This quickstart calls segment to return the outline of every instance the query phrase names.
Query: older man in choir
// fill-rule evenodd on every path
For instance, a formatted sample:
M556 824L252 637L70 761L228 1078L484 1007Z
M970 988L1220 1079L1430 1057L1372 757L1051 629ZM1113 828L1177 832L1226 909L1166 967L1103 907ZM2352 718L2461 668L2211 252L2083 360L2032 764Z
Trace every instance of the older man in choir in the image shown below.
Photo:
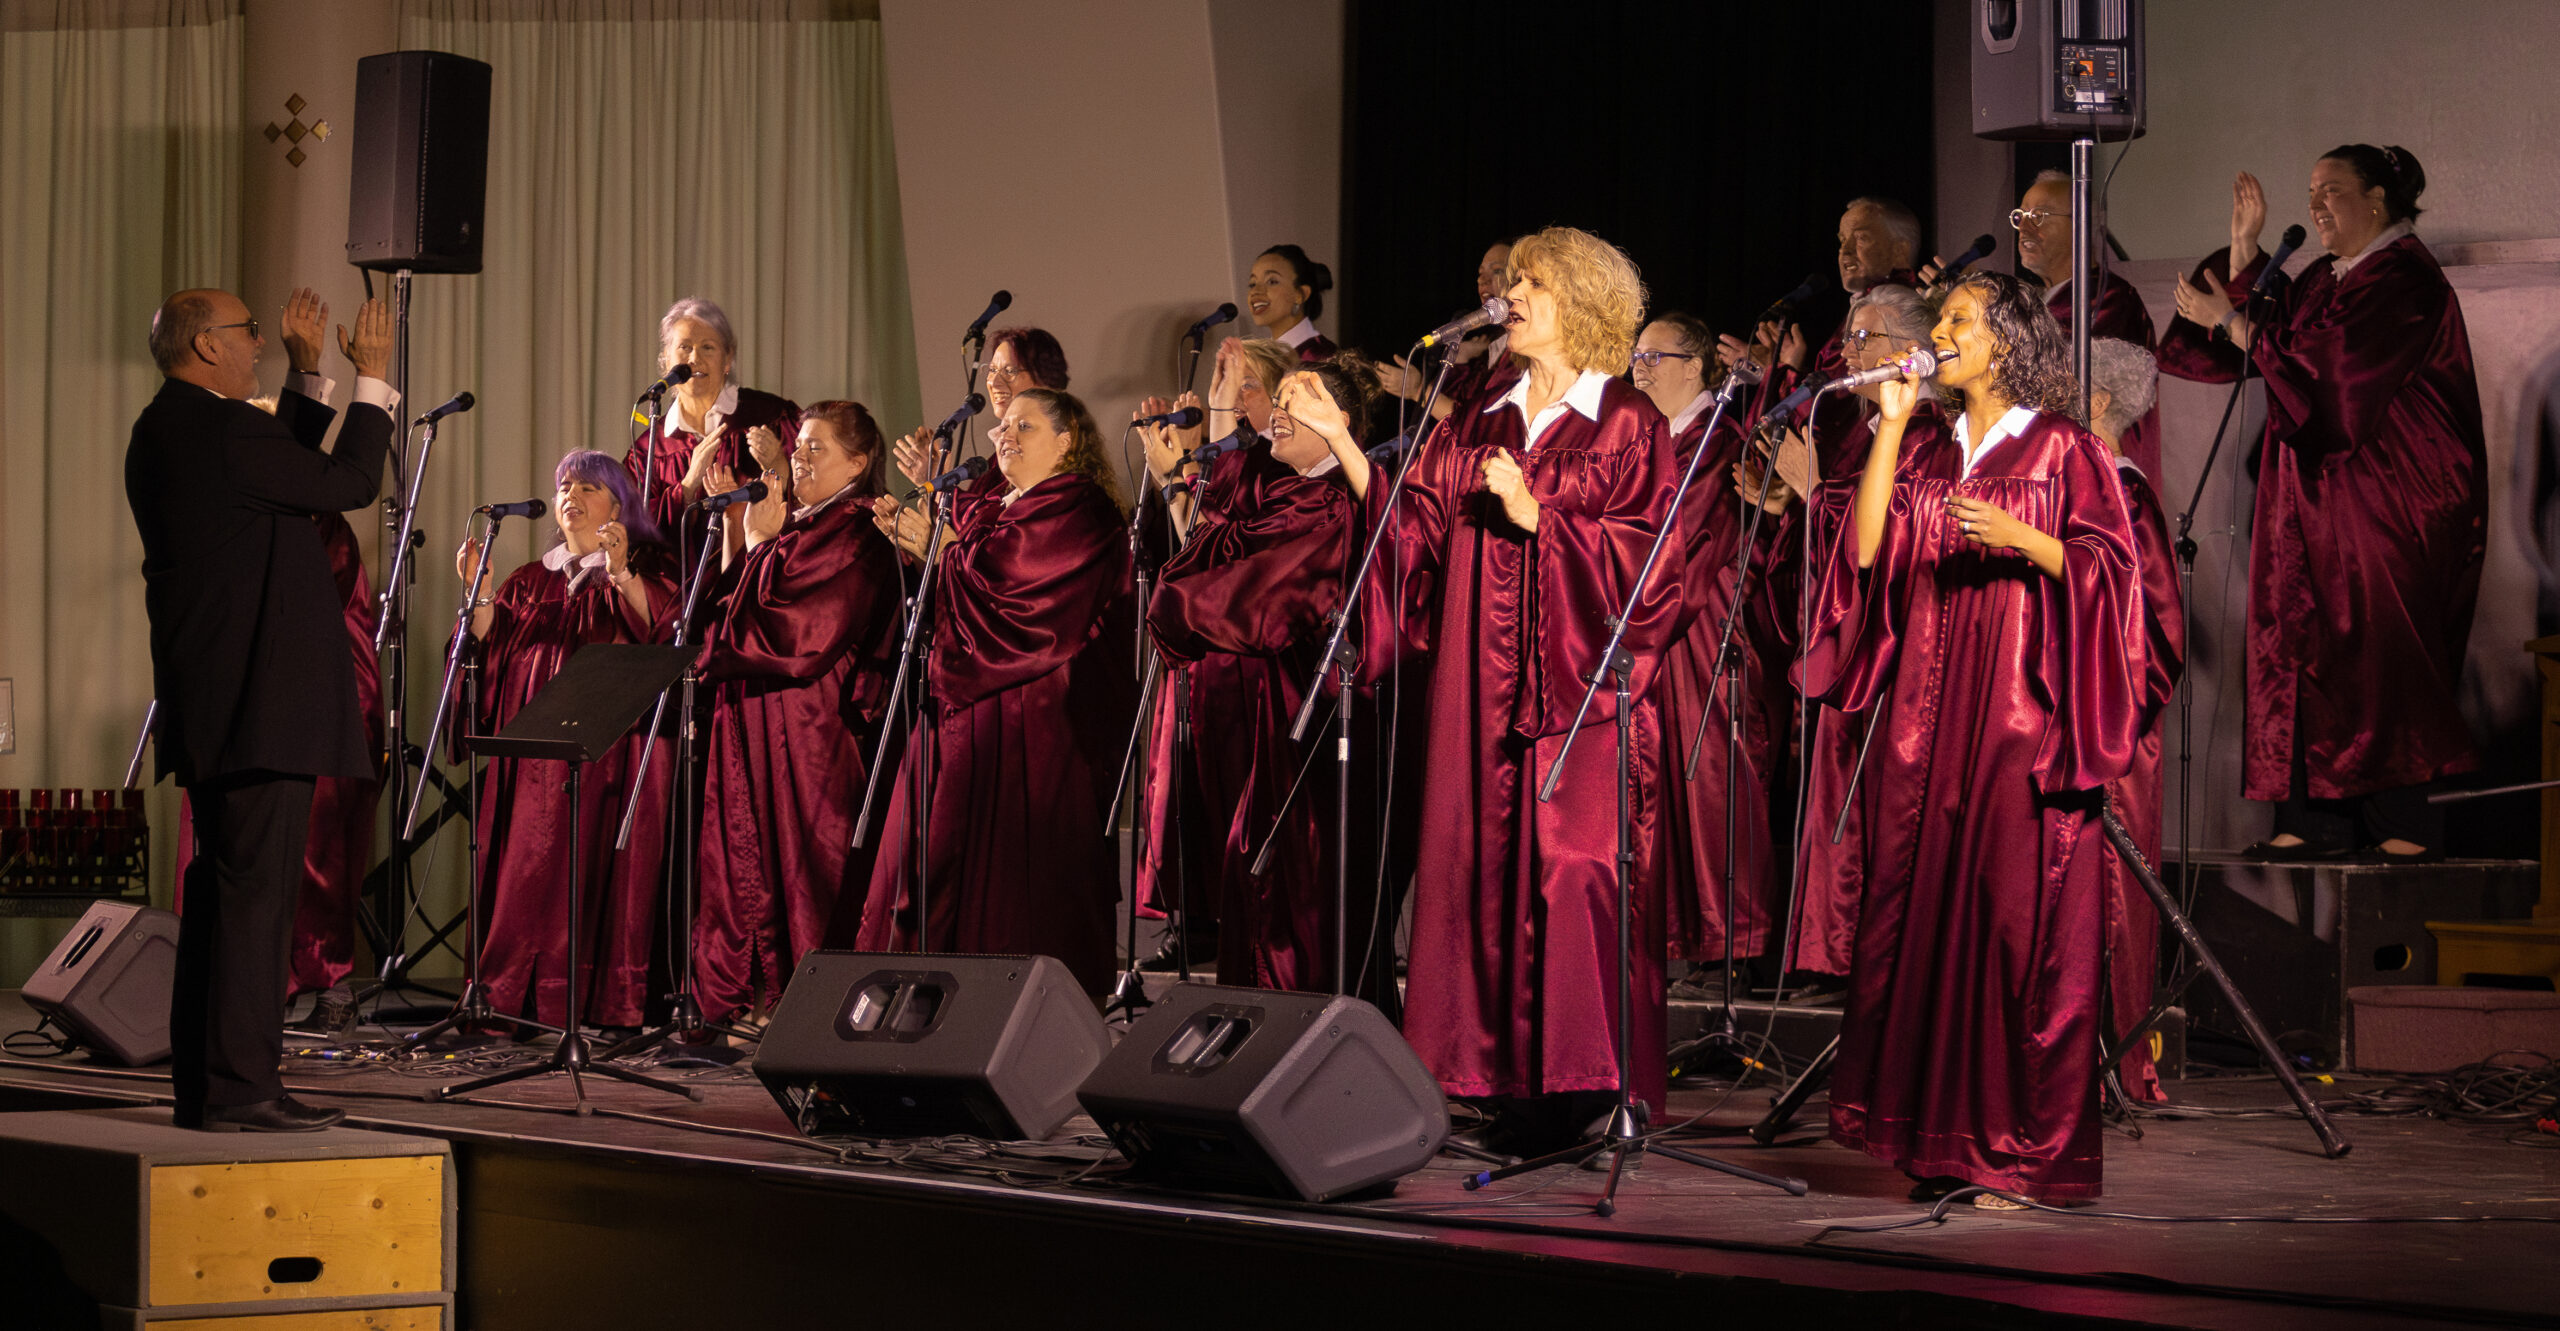
M1853 297L1885 282L1916 286L1914 267L1920 253L1921 229L1917 215L1907 206L1892 198L1870 195L1851 200L1838 225L1836 264L1842 289ZM1817 382L1846 373L1843 342L1848 326L1846 318L1818 347L1808 351L1802 326L1794 322L1763 321L1749 345L1730 335L1720 338L1719 357L1729 368L1748 357L1769 367L1747 414L1752 419L1796 389L1809 375ZM1847 405L1834 398L1827 409L1849 415Z
M2011 214L2021 264L2044 282L2047 307L2067 338L2073 330L2072 218L2069 173L2048 169L2038 175ZM2154 326L2141 296L2127 279L2109 270L2091 292L2091 338L2120 340L2148 352L2155 344ZM2160 463L2157 411L2145 411L2124 431L2119 452L2147 475L2158 476ZM2099 272L2098 254L2087 259L2091 274ZM2103 245L2103 220L2097 231Z

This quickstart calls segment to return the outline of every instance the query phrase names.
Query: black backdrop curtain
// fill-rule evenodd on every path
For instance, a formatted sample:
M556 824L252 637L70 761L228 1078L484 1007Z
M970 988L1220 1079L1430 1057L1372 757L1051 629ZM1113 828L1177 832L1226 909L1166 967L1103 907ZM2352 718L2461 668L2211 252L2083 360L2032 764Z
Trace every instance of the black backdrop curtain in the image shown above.
M1474 266L1491 240L1553 224L1577 225L1620 245L1641 268L1655 311L1685 309L1728 333L1812 272L1839 311L1834 234L1844 203L1864 193L1898 197L1927 221L1933 215L1931 7L1785 3L1416 3L1411 0L1349 0L1346 27L1340 323L1343 343L1384 356L1471 303Z

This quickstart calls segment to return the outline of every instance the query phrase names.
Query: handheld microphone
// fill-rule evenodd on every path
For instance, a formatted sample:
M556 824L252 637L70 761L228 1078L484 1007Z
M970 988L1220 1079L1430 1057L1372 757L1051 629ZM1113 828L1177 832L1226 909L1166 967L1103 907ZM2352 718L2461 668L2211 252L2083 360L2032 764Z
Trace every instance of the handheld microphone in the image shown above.
M964 459L951 469L919 486L915 494L925 494L947 492L958 488L983 475L989 467L988 459L982 456Z
M1198 426L1203 418L1203 411L1197 407L1184 407L1175 411L1137 418L1132 424L1140 427L1153 426L1166 426L1178 429L1188 429Z
M639 396L639 400L645 401L661 397L667 389L688 382L694 375L693 367L688 363L679 363L671 368Z
M1753 322L1754 327L1761 323L1781 318L1815 296L1818 289L1818 279L1813 275L1807 275L1796 288L1771 303Z
M476 512L490 516L494 519L515 517L522 518L538 518L546 513L546 502L540 499L528 499L523 501L479 506Z
M421 417L415 422L415 426L424 426L433 424L448 416L470 411L475 405L475 397L470 391L465 391Z
M2284 278L2283 265L2305 240L2306 234L2303 225L2295 224L2283 233L2278 248L2273 252L2253 285L2250 294L2252 299L2269 294L2277 281Z
M1846 391L1861 387L1907 377L1915 380L1932 379L1942 365L1956 359L1955 353L1935 351L1923 348L1871 369L1836 378L1821 386L1822 393Z
M1996 241L1991 234L1985 233L1977 236L1971 245L1943 268L1935 285L1944 285L1971 266L1992 254L1996 249Z
M1209 329L1231 322L1237 315L1237 307L1231 302L1221 304L1217 309L1191 326L1186 336L1196 338L1204 336Z
M994 317L1009 307L1012 300L1010 291L1000 290L991 297L989 305L969 326L963 337L963 343L983 342L985 330Z
M963 423L985 408L986 402L983 394L973 392L955 411L936 427L933 433L936 438L946 438Z
M729 492L706 495L695 504L707 513L718 513L735 504L760 502L767 497L768 488L764 481L756 480Z
M1478 328L1504 323L1512 310L1510 304L1504 297L1496 296L1486 299L1481 306L1436 328L1422 337L1418 345L1426 348L1457 339Z

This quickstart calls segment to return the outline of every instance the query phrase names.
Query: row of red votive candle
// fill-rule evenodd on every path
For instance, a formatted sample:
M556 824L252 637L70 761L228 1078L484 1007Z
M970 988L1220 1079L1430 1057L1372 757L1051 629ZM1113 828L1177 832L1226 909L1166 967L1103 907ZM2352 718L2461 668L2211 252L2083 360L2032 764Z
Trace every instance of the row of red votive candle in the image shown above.
M0 790L0 890L106 890L140 867L138 861L148 838L141 789L92 791L85 808L82 789Z

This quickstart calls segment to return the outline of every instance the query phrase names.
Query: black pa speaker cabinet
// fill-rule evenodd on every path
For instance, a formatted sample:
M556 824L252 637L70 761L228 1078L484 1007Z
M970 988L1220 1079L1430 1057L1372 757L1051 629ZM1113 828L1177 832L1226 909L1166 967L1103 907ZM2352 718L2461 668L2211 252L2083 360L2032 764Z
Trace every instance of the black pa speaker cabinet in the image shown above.
M347 250L352 265L380 271L458 274L481 272L492 70L486 63L442 52L402 50L359 60Z
M1350 997L1185 984L1174 987L1137 1021L1077 1095L1086 1109L1144 1179L1180 1187L1322 1201L1388 1183L1427 1165L1448 1136L1444 1093L1391 1023L1372 1004Z
M1993 140L2065 141L2081 137L2123 140L2143 133L2145 96L2144 0L1973 0L1969 38L1974 135Z
M27 981L22 991L26 1003L77 1043L131 1067L158 1062L170 1057L169 1021L178 946L179 918L171 912L114 901L94 903Z
M1005 1140L1046 1139L1075 1113L1076 1089L1110 1051L1110 1036L1091 1000L1064 963L1046 956L964 956L818 951L808 954L795 971L754 1055L753 1070L803 1133L892 1137L962 1134Z

